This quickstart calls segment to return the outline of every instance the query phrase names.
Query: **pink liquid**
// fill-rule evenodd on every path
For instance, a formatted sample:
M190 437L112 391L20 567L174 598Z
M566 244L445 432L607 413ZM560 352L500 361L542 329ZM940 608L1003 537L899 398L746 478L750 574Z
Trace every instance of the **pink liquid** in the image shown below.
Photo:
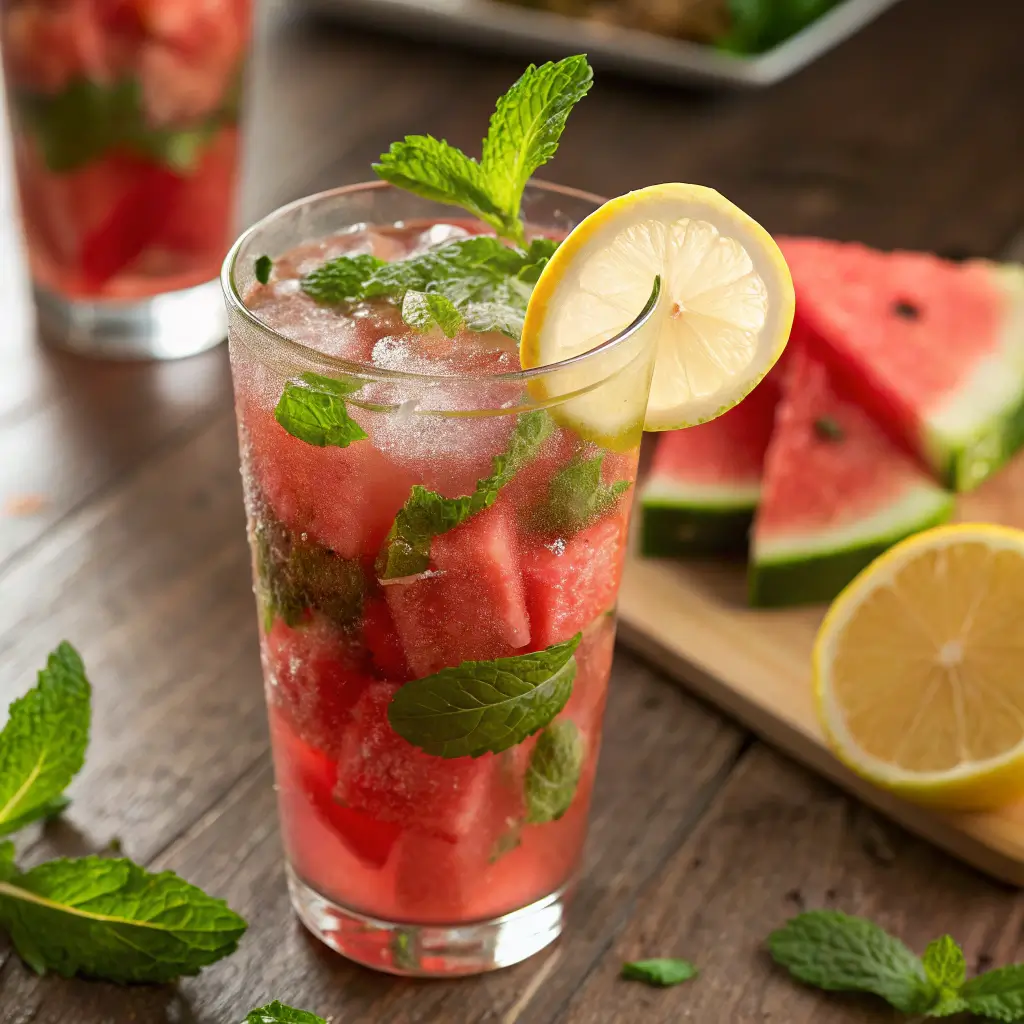
M11 0L0 13L0 39L14 138L15 165L30 264L35 282L66 297L131 300L215 279L230 241L239 146L237 105L250 21L250 0Z
M404 415L362 407L403 397L396 385L372 383L348 407L370 437L343 447L315 447L286 433L272 415L284 382L235 337L231 347L250 533L256 552L263 660L284 840L289 861L302 881L344 907L391 921L450 924L492 918L540 899L566 883L578 865L601 736L601 724L614 640L614 602L621 570L631 491L605 514L568 534L547 527L542 516L552 478L576 457L592 458L601 451L557 424L537 455L501 491L494 505L432 541L428 573L396 580L379 580L377 559L396 515L416 483L451 497L469 493L507 445L516 417L509 414L465 419ZM391 729L387 704L404 683L466 660L489 660L545 648L582 632L572 696L556 720L575 722L586 753L571 806L556 821L527 822L526 775L539 733L500 754L445 759L419 751ZM318 306L298 288L298 277L339 253L369 251L392 260L441 237L465 234L465 225L416 225L403 229L363 230L303 247L276 259L272 282L255 288L246 301L268 325L321 351L379 367L481 374L518 367L515 345L501 335L414 334L393 309L371 304L345 309ZM289 622L267 610L267 575L259 569L268 529L340 559L361 578L362 595L355 610L303 609ZM636 452L605 454L603 472L607 481L635 479ZM522 397L511 385L484 381L494 409ZM457 407L462 383L433 400Z

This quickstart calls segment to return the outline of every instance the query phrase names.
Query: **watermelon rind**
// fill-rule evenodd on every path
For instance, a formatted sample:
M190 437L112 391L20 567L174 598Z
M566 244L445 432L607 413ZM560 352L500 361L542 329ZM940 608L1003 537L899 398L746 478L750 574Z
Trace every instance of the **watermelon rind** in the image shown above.
M971 490L998 469L1024 445L1024 266L1012 264L985 264L1006 298L1006 314L996 351L982 361L958 390L939 408L929 413L925 422L923 443L926 456L943 484L961 492Z
M834 599L853 578L883 552L904 538L947 521L954 511L954 495L924 483L906 492L898 501L849 525L817 532L759 541L752 555L748 578L750 604L756 607L775 607L828 602Z
M641 492L640 551L646 557L690 557L746 554L750 529L760 494L758 482L732 485L705 485L683 484L673 480L650 479Z

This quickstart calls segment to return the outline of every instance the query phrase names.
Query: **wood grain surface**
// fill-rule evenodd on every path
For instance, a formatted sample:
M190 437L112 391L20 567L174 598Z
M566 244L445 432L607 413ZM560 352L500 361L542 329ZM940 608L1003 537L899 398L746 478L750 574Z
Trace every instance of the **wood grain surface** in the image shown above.
M350 1024L373 1021L514 1024L677 1021L784 1022L888 1020L873 1002L826 998L797 988L771 968L761 948L766 933L800 907L829 905L877 916L918 948L944 928L965 942L972 964L1024 958L1020 932L1024 899L881 819L841 791L775 753L636 657L618 651L584 877L567 936L531 962L484 978L448 983L399 982L350 965L308 939L287 908L274 808L225 351L160 366L111 366L45 351L35 340L9 194L0 209L0 704L26 690L49 649L65 636L81 648L96 688L95 730L87 766L72 788L73 806L61 822L26 833L19 845L26 860L103 848L115 835L137 860L170 867L233 903L252 924L237 954L177 986L123 988L34 976L0 939L0 1024L236 1024L252 1006L276 996ZM608 195L660 180L695 180L718 187L775 232L804 232L961 254L995 255L1024 227L1022 100L1024 7L1001 0L903 0L864 32L786 83L760 93L739 96L660 88L604 74L575 114L549 178ZM521 70L521 60L396 39L305 20L280 3L264 10L251 82L243 220L313 190L366 178L371 160L405 132L426 131L475 150L494 99ZM616 980L623 957L685 954L702 966L699 980L661 992ZM0 198L10 191L6 164Z

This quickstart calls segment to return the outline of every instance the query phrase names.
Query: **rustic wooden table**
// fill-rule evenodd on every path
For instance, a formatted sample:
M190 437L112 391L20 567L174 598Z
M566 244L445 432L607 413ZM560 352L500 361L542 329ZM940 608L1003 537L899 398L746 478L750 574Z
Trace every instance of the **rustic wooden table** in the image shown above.
M4 704L29 685L47 652L63 637L79 645L97 690L92 749L65 819L27 837L25 858L100 849L117 835L131 857L173 870L230 901L252 925L237 954L175 987L134 988L36 978L0 943L0 1023L9 1024L231 1023L273 996L343 1021L550 1022L645 1021L865 1021L890 1019L874 1003L804 992L774 970L761 949L766 933L800 907L830 906L877 917L918 948L945 929L964 942L971 966L1024 958L1024 900L913 839L778 755L620 648L618 653L584 877L565 939L527 964L480 979L447 983L400 982L350 965L309 939L289 911L277 833L225 350L167 366L109 366L43 351L32 334L21 272L9 259L14 232L9 196L0 205L0 309L0 697ZM573 120L550 176L605 195L661 180L697 180L717 187L777 232L807 232L956 254L1000 254L1024 223L1024 6L1001 0L905 0L866 31L790 81L757 95L709 95L658 88L603 75ZM271 8L264 24L255 74L245 210L249 219L301 194L366 177L371 159L404 132L428 130L469 148L477 144L492 103L524 62L305 24ZM615 980L622 959L658 954L689 956L703 968L697 983L656 992Z

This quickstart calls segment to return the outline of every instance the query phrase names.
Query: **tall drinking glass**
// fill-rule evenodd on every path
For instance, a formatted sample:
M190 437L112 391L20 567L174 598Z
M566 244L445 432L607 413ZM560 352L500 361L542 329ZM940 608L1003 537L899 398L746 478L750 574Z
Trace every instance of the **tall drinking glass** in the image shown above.
M413 332L394 307L381 304L319 305L302 289L300 278L336 255L371 254L390 261L484 230L440 205L378 183L325 192L282 208L243 234L225 261L223 274L243 475L280 814L292 903L306 926L325 943L354 960L388 972L427 975L473 973L518 962L555 940L580 863L613 651L616 601L660 309L656 293L633 325L592 352L555 366L521 372L515 343L497 334ZM560 238L601 201L583 193L538 184L527 189L523 210L531 233ZM615 401L624 429L600 444L576 431L589 406Z
M8 0L0 5L0 40L21 212L41 334L51 342L88 354L114 358L177 358L207 349L223 340L227 327L216 278L232 236L239 146L238 118L243 73L250 32L251 0Z

